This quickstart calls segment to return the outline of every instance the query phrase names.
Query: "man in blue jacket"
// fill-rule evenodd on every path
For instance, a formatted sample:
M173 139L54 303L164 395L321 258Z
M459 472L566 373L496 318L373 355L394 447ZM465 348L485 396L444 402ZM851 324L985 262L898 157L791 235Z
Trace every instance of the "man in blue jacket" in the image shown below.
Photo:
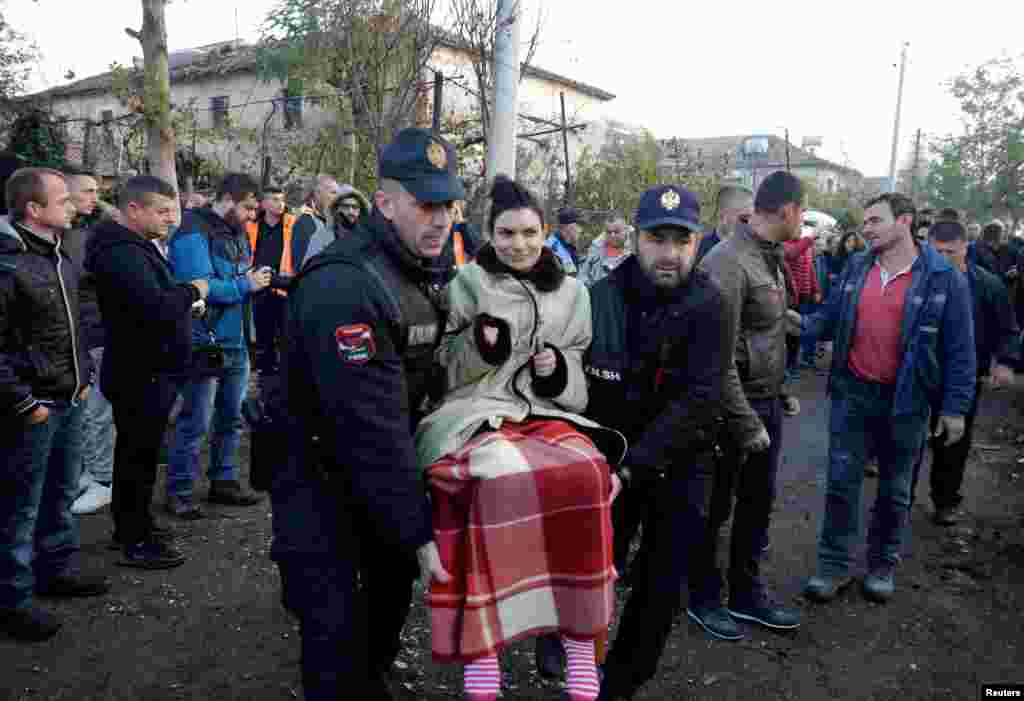
M803 320L803 332L834 333L833 363L829 381L831 397L829 464L823 521L819 538L817 573L807 581L804 592L809 599L828 602L851 583L852 554L861 530L861 502L865 459L875 455L879 464L879 487L868 537L868 574L863 581L864 596L881 603L889 600L895 592L895 573L909 530L912 476L928 429L930 405L939 406L934 436L944 436L947 447L963 439L966 417L975 394L976 368L970 293L967 280L931 247L914 241L915 208L909 197L889 192L868 202L863 232L871 250L852 259L823 309Z
M973 424L984 385L983 377L990 375L993 387L1010 386L1014 380L1014 369L1020 363L1020 333L1006 287L998 276L967 260L967 233L960 222L938 222L929 229L929 242L936 250L947 258L953 266L967 277L972 300L978 380L974 399L965 418L965 431L963 439L952 445L947 445L941 436L931 440L932 458L930 478L931 496L934 506L933 520L937 525L952 526L961 519L960 505L963 500L961 490L971 442ZM932 416L938 416L941 410L936 407ZM918 473L915 469L914 482L916 487Z
M241 408L247 392L249 369L248 347L251 337L251 297L268 287L272 278L271 268L252 269L252 253L244 227L256 214L258 185L249 175L229 172L223 180L212 208L187 210L169 245L169 261L176 277L181 282L202 279L209 283L208 312L192 326L193 346L216 345L223 349L223 367L215 376L193 377L183 386L183 406L176 422L167 475L167 511L189 521L204 515L193 500L193 484L198 475L201 441L212 425L208 474L210 480L209 503L244 507L257 503L263 498L243 488L239 480L238 450L243 426Z
M564 208L558 212L558 229L551 233L544 244L557 256L566 274L575 277L578 272L580 261L577 249L577 244L579 233L578 214L574 208Z

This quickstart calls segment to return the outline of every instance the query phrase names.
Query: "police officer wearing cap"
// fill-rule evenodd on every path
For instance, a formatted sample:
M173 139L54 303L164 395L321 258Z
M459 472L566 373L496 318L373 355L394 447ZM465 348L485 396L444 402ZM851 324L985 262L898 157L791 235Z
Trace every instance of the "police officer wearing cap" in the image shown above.
M628 487L615 503L617 529L624 509L639 514L643 539L633 566L632 590L621 616L618 634L607 659L600 699L628 699L655 674L678 607L690 549L702 542L713 477L717 432L734 323L721 292L707 275L693 268L701 226L699 202L691 192L678 186L657 186L642 194L636 216L632 256L590 289L594 339L584 368L590 379L589 418L624 433L631 445L620 475Z
M400 648L400 633L410 606L417 565L426 580L448 581L434 542L425 488L417 466L412 433L429 390L434 353L446 321L431 284L432 260L440 254L451 231L453 202L464 198L463 185L455 175L451 146L421 129L406 129L382 150L372 212L358 222L353 235L335 242L305 265L290 291L289 345L283 370L290 436L289 461L272 476L274 543L271 551L281 573L284 604L301 620L303 680L307 700L336 700L350 692L362 699L390 699L387 676Z

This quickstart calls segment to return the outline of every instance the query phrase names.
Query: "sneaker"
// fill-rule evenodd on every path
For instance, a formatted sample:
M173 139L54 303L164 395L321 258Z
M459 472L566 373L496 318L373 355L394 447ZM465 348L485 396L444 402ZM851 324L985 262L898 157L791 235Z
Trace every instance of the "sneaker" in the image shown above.
M112 488L96 482L92 482L89 486L72 504L71 509L72 514L80 515L96 513L111 504L112 500Z
M803 592L804 596L811 600L824 603L833 600L840 593L851 584L853 578L847 575L830 577L817 575L810 578L805 585Z
M783 607L764 595L738 603L729 603L728 614L741 620L754 622L774 630L792 630L798 628L801 623L801 616L799 611Z
M50 597L70 598L100 596L110 591L110 584L104 577L75 575L73 576L59 576L50 580L43 585L36 588L36 593L41 596Z
M896 567L890 563L873 567L863 582L863 591L865 598L878 603L886 603L893 597L895 590L894 575Z
M552 634L537 636L535 644L535 661L538 674L542 677L548 679L557 679L561 677L566 665L566 658L564 649L558 636Z
M714 607L694 606L686 608L687 616L713 637L724 640L735 641L743 638L744 634L724 607L720 605Z
M133 545L125 545L123 558L117 563L122 566L153 570L175 568L185 563L185 556L165 543L153 538L150 539Z
M193 521L203 519L205 515L198 505L195 504L190 497L180 497L168 495L165 506L165 510L171 515L182 520Z
M62 625L62 621L52 614L44 610L32 606L23 608L11 609L0 609L0 630L16 639L26 641L42 641L50 638L58 632Z
M800 403L797 397L791 396L786 396L782 402L783 412L785 416L797 416L800 412Z
M957 507L944 507L942 508L936 508L932 518L933 523L942 526L950 526L955 525L964 519L964 513Z

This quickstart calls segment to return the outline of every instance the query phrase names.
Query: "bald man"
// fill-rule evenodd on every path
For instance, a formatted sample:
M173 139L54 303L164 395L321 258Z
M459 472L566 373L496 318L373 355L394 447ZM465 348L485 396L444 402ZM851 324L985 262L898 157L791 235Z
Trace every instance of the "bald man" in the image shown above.
M718 214L718 221L715 229L712 233L702 237L698 249L697 258L698 263L721 241L728 239L736 231L737 223L748 224L752 215L754 198L752 191L745 187L738 185L727 185L720 188L716 199Z

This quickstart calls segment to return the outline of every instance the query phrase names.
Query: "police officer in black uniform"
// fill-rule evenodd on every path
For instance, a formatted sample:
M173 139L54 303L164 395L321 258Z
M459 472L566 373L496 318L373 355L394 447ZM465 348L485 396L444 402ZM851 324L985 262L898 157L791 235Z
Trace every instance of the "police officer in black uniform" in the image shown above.
M642 194L635 221L634 255L591 289L593 340L585 368L590 380L590 400L587 415L600 423L623 432L631 445L620 475L627 487L614 506L639 510L643 541L631 573L632 591L621 617L618 633L604 667L605 675L599 699L628 699L654 675L678 609L690 549L701 544L714 472L714 461L724 381L734 334L732 313L715 284L704 273L693 269L700 227L699 204L694 194L677 186L657 186Z
M283 373L290 436L289 460L271 476L274 537L272 553L281 573L284 603L301 621L303 677L306 699L338 701L346 693L368 700L391 699L386 678L400 648L400 634L411 603L417 564L424 577L447 581L433 537L425 486L417 465L411 433L430 386L434 352L445 322L431 278L431 260L439 255L451 230L452 202L464 198L463 186L454 173L454 155L449 145L424 130L406 129L381 151L378 186L371 214L359 221L352 235L334 243L306 264L290 290L289 340Z

